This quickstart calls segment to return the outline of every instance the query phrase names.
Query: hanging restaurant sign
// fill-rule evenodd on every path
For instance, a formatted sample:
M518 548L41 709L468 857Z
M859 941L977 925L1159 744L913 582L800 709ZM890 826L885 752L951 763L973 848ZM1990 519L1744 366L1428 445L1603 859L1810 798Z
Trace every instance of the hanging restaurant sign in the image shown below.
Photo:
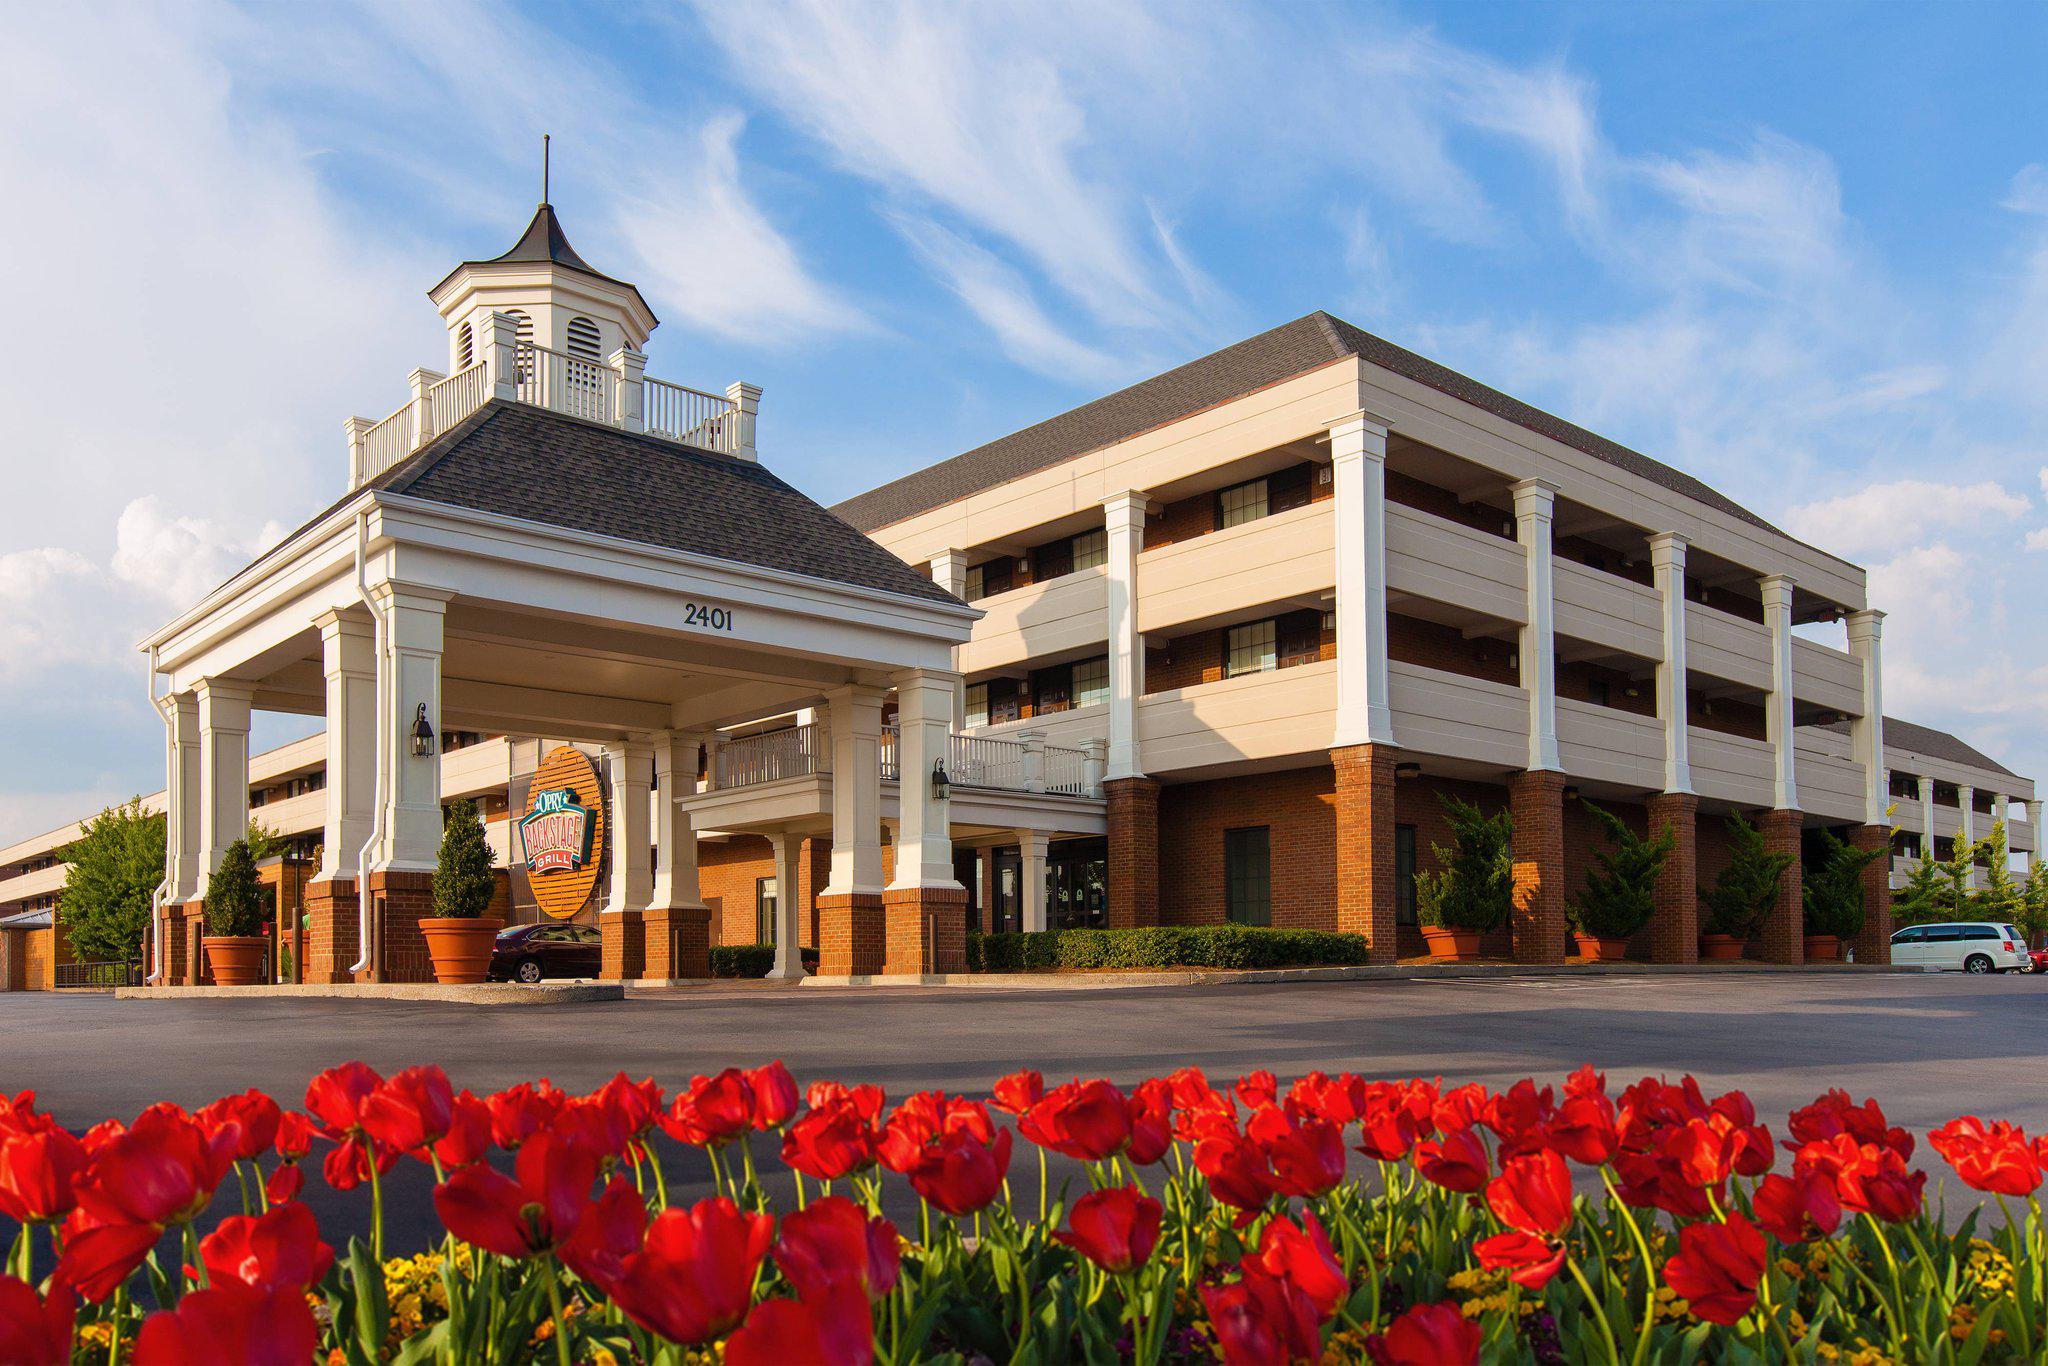
M541 910L554 919L571 919L587 905L598 880L606 841L606 792L589 757L573 747L563 746L549 752L534 775L524 814L515 822L518 841L517 857L526 869L534 897Z

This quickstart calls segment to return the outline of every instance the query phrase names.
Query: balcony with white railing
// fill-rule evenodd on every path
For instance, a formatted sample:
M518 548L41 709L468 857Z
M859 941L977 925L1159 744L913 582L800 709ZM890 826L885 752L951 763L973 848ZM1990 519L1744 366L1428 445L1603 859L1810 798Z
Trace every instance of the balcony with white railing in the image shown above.
M1002 739L957 733L950 735L944 762L949 783L954 788L1099 798L1102 766L1097 749L1048 744L1039 736ZM831 773L830 738L815 725L806 724L723 742L716 746L710 769L713 790L732 790ZM900 736L897 726L884 726L879 749L881 776L886 784L900 781Z
M450 376L419 368L411 374L412 398L381 421L353 417L347 422L352 489L373 480L442 433L447 432L496 397L739 459L755 460L755 426L760 390L737 382L722 396L645 376L642 355L622 350L603 360L526 342L513 342L509 318L503 331L484 329L481 359Z

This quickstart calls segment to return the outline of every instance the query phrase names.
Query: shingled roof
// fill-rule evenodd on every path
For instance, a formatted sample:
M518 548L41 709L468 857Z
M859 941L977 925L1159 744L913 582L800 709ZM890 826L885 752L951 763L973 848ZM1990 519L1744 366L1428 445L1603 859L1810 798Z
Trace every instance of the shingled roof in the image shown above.
M520 403L494 400L368 484L370 489L939 603L958 604L942 588L760 465L704 452L661 438L632 433Z
M1657 485L1766 530L1777 532L1768 522L1689 475L1489 387L1320 310L988 444L920 470L836 505L832 510L863 531L873 531L1353 355L1560 442Z
M2005 774L2017 778L2022 777L1950 733L1887 716L1884 721L1886 748L1896 747L1939 760ZM1850 723L1841 722L1830 728L1846 733Z

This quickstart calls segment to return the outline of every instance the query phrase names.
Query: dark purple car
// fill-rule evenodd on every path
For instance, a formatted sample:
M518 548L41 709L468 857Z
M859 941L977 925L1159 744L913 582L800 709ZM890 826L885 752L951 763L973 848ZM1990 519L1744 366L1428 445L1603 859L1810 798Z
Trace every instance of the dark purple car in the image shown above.
M601 969L601 936L596 926L548 921L510 926L497 934L492 958L487 974L488 980L534 983L551 978L597 978Z

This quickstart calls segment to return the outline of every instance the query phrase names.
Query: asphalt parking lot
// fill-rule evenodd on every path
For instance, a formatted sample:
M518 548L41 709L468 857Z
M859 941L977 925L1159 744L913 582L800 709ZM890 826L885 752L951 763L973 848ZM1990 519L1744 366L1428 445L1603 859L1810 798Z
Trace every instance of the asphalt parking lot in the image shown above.
M1879 1098L1895 1122L1923 1131L1967 1110L2048 1129L2048 977L1852 973L1557 977L1503 972L1500 977L1048 992L947 988L851 990L746 985L633 996L622 1002L528 1008L314 1000L115 1001L110 995L0 995L0 1025L10 1043L0 1082L9 1093L29 1087L62 1122L79 1128L168 1098L191 1106L252 1085L296 1104L311 1073L354 1057L385 1071L431 1061L477 1092L545 1074L566 1088L590 1088L620 1070L675 1086L695 1073L783 1058L800 1082L824 1077L880 1083L894 1096L929 1087L977 1094L1014 1066L1036 1066L1051 1079L1099 1074L1127 1083L1192 1062L1225 1079L1262 1066L1285 1078L1313 1069L1505 1084L1526 1075L1554 1079L1589 1061L1619 1085L1644 1074L1695 1073L1709 1089L1746 1088L1769 1123L1833 1085ZM702 1185L695 1163L673 1160L669 1173L683 1195Z

